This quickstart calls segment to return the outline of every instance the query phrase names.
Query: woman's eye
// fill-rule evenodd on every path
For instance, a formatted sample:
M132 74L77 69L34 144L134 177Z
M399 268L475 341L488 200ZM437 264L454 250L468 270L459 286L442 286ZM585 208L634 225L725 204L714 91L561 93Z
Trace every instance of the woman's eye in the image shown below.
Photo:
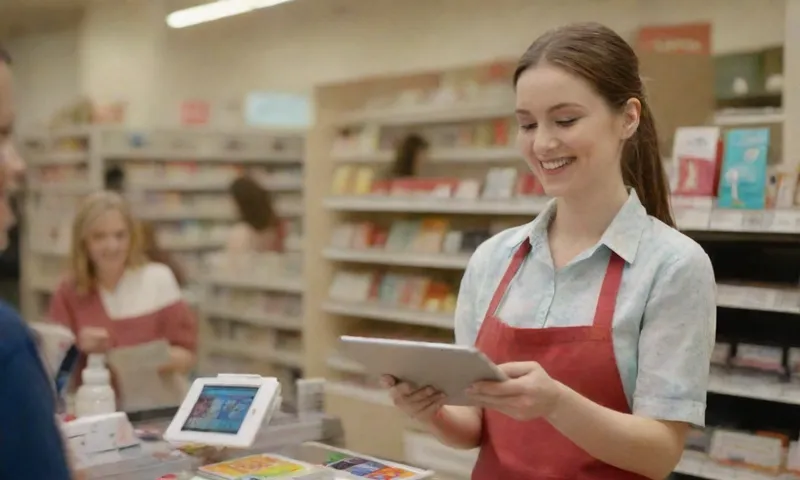
M520 127L523 131L528 131L533 129L536 128L537 124L533 123L529 123L531 124L521 124Z
M565 127L573 125L577 120L577 118L573 118L569 119L559 120L555 122L560 126Z

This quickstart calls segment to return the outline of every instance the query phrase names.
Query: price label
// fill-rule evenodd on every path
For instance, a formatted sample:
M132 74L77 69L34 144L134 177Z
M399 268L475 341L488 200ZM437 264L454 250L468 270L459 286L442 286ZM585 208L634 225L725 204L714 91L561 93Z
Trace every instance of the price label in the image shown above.
M756 309L765 309L772 308L777 302L776 296L777 292L771 289L750 287L748 288L742 289L744 295L742 301L743 305Z
M800 220L800 216L793 211L785 210L781 210L773 212L773 219L768 229L768 231L775 233L793 233L796 231L798 220Z
M711 211L710 209L706 209L689 207L679 207L674 209L675 216L675 220L679 229L684 230L707 230L709 226Z
M771 212L763 211L744 211L741 216L741 230L749 232L760 232L765 230L772 222Z
M732 232L741 231L743 220L742 221L743 211L717 209L712 213L710 223L710 229L718 231L728 231Z
M776 297L775 304L775 309L782 312L800 313L800 293L793 291L780 291Z

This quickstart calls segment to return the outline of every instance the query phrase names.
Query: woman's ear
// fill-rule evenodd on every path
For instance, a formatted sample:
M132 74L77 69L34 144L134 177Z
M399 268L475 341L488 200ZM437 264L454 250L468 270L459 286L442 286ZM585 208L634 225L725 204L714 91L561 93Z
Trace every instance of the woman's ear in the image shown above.
M639 126L642 107L641 102L635 98L630 98L625 104L622 111L622 139L626 140L632 137L636 132Z

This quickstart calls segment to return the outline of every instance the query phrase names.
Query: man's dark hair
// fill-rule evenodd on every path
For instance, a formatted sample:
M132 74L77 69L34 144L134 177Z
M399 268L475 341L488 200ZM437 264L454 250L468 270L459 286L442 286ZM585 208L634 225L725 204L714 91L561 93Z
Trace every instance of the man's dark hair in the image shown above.
M8 50L1 44L0 45L0 62L5 63L10 65L12 63L12 59L10 54Z

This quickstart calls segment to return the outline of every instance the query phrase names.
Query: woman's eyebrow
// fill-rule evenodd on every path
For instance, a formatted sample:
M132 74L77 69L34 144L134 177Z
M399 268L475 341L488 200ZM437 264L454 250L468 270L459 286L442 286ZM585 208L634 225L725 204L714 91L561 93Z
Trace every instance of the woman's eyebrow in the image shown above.
M552 106L548 108L548 112L552 112L563 108L574 107L581 107L581 105L574 103L567 102L563 102ZM515 111L516 114L521 115L531 115L530 111L526 109L522 108L517 108Z

